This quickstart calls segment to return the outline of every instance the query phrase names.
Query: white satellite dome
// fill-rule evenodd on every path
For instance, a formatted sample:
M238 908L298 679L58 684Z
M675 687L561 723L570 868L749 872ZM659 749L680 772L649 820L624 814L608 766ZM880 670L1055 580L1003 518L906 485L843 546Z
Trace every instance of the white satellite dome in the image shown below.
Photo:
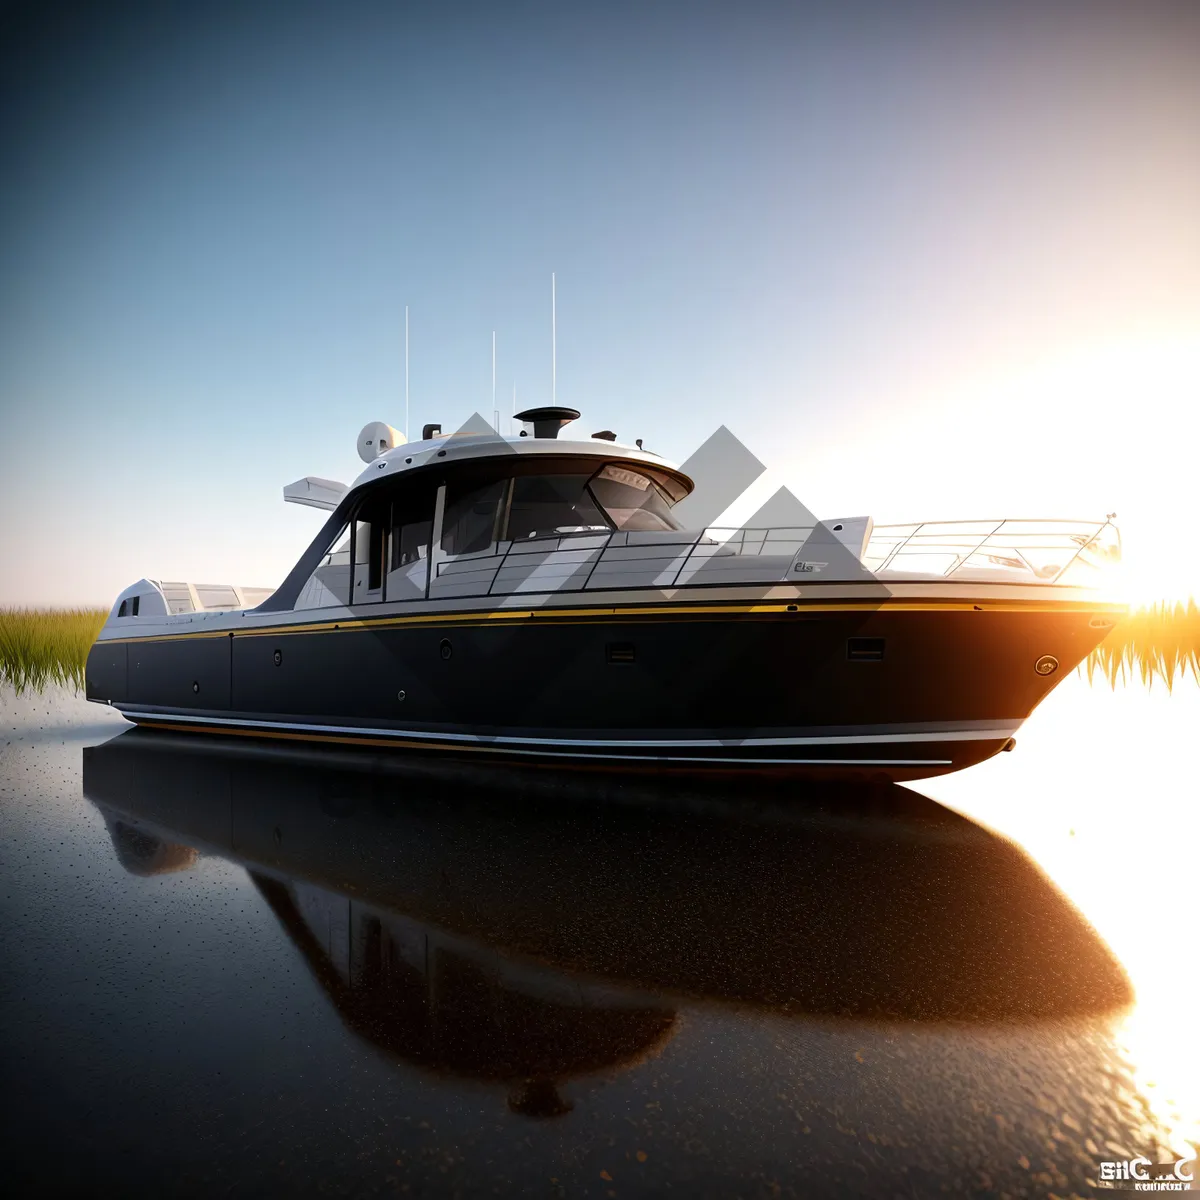
M376 421L366 424L358 436L357 443L358 453L363 462L370 463L384 453L407 441L403 434L384 422Z

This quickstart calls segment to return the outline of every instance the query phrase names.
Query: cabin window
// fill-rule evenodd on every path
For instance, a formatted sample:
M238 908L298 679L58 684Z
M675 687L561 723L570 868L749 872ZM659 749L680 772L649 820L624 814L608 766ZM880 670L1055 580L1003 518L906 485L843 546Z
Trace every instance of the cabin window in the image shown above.
M128 600L121 600L118 610L117 615L120 619L128 615Z
M496 540L496 530L502 502L508 491L508 480L499 480L480 486L448 485L440 548L448 555L463 555L487 550Z
M436 502L436 491L430 487L417 495L401 496L394 499L392 513L391 558L390 569L394 571L428 558L432 534L433 520Z
M386 528L382 521L356 521L354 538L356 600L363 589L372 592L380 590L382 586L384 557L383 552Z
M139 615L140 601L140 595L132 598L130 609L130 615L135 617Z
M335 548L325 555L303 587L295 605L296 610L345 605L349 603L351 562L350 557L350 534L348 526L344 526L330 544Z
M384 598L383 588L387 557L387 544L391 510L388 497L376 494L364 502L360 508L353 527L353 554L354 562L352 603L381 602Z
M424 599L427 590L430 552L437 491L436 486L432 483L415 488L405 489L396 494L392 500L389 563L385 592L386 601Z
M610 464L603 467L592 479L588 489L618 530L636 532L676 531L682 527L671 513L668 501L652 478L639 470L623 465Z
M587 489L589 474L543 476L518 476L513 481L506 536L510 540L593 530L609 531L611 527Z

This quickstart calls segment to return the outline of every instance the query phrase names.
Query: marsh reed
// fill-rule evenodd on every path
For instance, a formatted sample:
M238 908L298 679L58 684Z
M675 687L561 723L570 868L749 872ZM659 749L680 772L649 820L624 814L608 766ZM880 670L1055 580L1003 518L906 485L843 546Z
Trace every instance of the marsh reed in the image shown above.
M1106 678L1115 690L1118 679L1123 683L1138 677L1144 686L1152 686L1155 679L1161 679L1170 692L1176 679L1185 677L1190 669L1194 682L1200 682L1200 609L1193 598L1184 602L1166 602L1133 610L1079 668L1086 673L1090 683L1094 683L1097 673Z
M51 610L19 609L0 609L0 684L9 684L19 695L27 689L43 690L48 684L60 684L82 690L87 654L107 616L107 610L91 609Z
M1200 609L1193 598L1185 602L1165 603L1134 610L1079 668L1093 684L1099 674L1113 686L1139 679L1145 687L1160 679L1169 690L1190 671L1194 681L1200 683ZM49 684L62 684L82 690L87 652L107 617L105 609L46 610L0 609L0 685L11 685L18 694L30 688L41 690Z

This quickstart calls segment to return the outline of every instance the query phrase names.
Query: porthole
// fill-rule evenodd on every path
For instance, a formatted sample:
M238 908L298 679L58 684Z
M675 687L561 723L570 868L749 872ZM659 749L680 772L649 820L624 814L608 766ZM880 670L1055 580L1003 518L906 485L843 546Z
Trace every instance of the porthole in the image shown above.
M193 681L192 685L192 689L194 693L199 693L200 686L198 681Z
M282 662L282 651L278 648L274 650L273 657L274 664L278 667Z
M440 655L443 660L449 660L452 656L453 650L450 641L446 639L442 639L440 643Z

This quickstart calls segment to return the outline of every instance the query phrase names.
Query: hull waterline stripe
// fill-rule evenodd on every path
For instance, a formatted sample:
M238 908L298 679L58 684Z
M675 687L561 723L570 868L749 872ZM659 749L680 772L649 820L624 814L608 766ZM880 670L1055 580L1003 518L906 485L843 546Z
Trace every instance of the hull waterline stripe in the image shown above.
M795 615L814 612L867 612L888 611L921 612L968 611L999 612L1096 613L1124 615L1126 606L1086 601L911 600L874 598L838 603L809 602L800 597L794 601L755 605L685 605L672 601L660 605L598 608L570 607L553 609L423 613L404 616L389 616L366 620L352 617L313 623L286 623L256 628L205 630L97 639L102 644L130 643L195 638L278 636L306 633L375 630L412 626L463 624L484 626L498 622L554 621L561 623L584 623L601 619L667 620L706 615L730 616Z
M388 741L375 738L292 732L282 730L237 728L233 726L199 726L176 723L168 718L139 719L140 724L187 732L220 732L224 734L294 740L331 742L369 746L384 745L422 750L465 751L573 759L643 763L731 764L743 767L770 766L817 766L906 767L951 766L951 760L883 759L785 759L697 757L662 755L619 755L511 748L502 746L451 744L394 740Z
M984 729L882 734L767 738L687 739L619 739L543 738L519 736L490 736L434 731L400 730L383 727L326 725L301 722L267 721L252 719L175 715L117 708L129 719L143 721L185 721L195 724L242 727L268 730L305 731L344 735L368 734L374 737L400 738L423 743L442 742L486 748L495 746L532 747L646 748L683 750L707 748L728 748L733 744L740 746L777 746L903 744L914 742L981 741L1004 740L1016 733L1023 721L1014 720Z

